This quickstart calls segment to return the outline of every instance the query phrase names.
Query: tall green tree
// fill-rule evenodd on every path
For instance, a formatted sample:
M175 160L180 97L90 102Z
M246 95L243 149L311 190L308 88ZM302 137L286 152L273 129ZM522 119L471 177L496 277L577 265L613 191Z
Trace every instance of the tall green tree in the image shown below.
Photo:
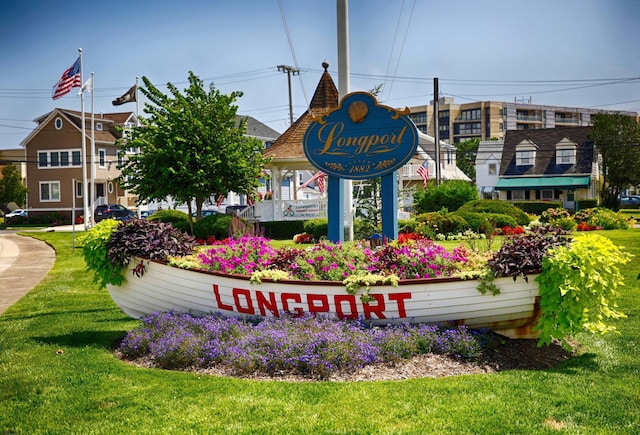
M14 202L20 206L25 205L26 196L28 190L22 181L20 173L15 165L7 165L2 170L2 178L0 178L0 204L4 209L8 203Z
M175 201L188 203L189 216L192 215L191 203L195 201L197 217L201 215L202 205L211 199L226 195L231 191L253 197L257 197L257 190L266 160L262 155L263 145L258 139L245 136L247 120L237 121L235 101L242 96L242 92L233 92L228 95L222 94L212 83L206 90L203 82L190 70L188 80L190 85L182 92L170 83L166 84L170 95L165 95L152 84L146 76L142 78L144 86L139 89L150 101L144 105L147 116L142 119L142 126L134 128L129 138L121 141L122 150L134 148L140 151L125 162L119 180L122 186L138 196L141 201L165 200L170 195Z
M590 136L602 158L602 165L603 185L600 193L602 206L614 210L618 210L620 206L619 198L622 191L632 185L640 185L640 126L635 118L622 114L615 114L598 114L593 117L593 124Z
M480 140L479 138L473 138L460 143L455 144L457 150L456 153L456 166L466 175L474 181L476 177L475 168L475 162Z

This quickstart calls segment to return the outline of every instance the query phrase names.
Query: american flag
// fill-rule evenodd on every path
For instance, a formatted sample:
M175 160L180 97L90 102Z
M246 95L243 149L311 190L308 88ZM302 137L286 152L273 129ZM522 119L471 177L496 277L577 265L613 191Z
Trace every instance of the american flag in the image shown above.
M82 86L81 80L80 67L80 56L71 67L64 71L61 77L58 82L54 85L53 90L53 94L52 96L54 100L59 98L69 93L72 88Z
M308 180L299 187L298 190L308 186L310 184L315 181L316 185L318 189L321 193L325 192L326 188L325 179L326 181L327 174L322 171L318 171Z
M429 172L428 174L428 162L426 159L421 166L417 169L417 174L420 175L423 180L423 187L427 186Z

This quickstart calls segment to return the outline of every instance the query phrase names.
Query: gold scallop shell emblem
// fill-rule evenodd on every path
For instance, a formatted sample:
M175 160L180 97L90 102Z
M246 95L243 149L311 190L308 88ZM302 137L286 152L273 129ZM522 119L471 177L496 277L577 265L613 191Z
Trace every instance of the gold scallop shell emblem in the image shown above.
M348 113L351 120L355 123L359 123L364 120L368 113L368 108L367 104L361 101L356 101L351 103L348 109Z

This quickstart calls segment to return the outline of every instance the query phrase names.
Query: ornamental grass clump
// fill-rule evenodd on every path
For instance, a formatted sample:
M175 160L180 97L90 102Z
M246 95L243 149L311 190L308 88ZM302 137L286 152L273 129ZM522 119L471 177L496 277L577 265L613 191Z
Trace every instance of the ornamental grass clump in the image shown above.
M335 374L351 372L371 364L382 363L392 364L420 354L437 353L464 360L476 360L482 353L483 333L470 331L464 326L449 330L432 325L390 325L386 327L371 327L360 321L348 322L312 316L269 318L253 322L213 315L200 318L172 312L158 312L145 318L140 326L126 335L118 349L124 357L132 360L143 358L160 368L173 369L223 367L228 374L239 375L259 374L268 375L292 374L314 379L327 379Z

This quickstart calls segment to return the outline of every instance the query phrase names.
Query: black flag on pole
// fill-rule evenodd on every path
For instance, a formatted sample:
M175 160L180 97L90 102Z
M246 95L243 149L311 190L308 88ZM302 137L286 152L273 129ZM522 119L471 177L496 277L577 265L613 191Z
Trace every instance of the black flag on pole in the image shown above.
M118 106L127 103L136 101L136 97L137 85L133 85L124 95L112 101L113 106Z

